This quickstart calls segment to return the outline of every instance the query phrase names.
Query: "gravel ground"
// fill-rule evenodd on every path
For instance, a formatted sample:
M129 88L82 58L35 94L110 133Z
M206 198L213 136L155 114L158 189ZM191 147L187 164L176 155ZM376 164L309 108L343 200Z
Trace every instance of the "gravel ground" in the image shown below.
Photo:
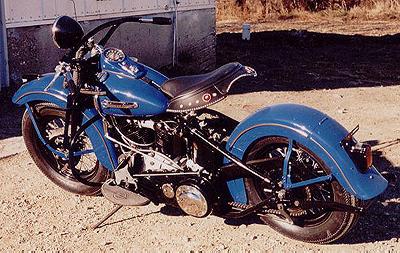
M94 231L86 227L102 218L114 206L103 198L78 196L59 189L40 173L25 150L0 159L0 188L3 193L0 198L0 251L124 251L234 251L304 252L400 252L400 185L396 182L375 202L354 228L342 241L329 245L317 245L302 243L285 238L261 223L226 220L213 216L202 219L179 215L176 211L153 205L139 208L125 207L98 229ZM398 55L397 36L385 37L370 37L378 35L396 33L396 22L384 23L347 24L335 23L283 21L258 25L251 44L238 43L239 35L223 33L218 36L218 65L234 60L256 67L261 76L253 81L240 83L234 90L234 94L214 107L236 119L241 120L261 107L279 103L299 103L314 107L325 112L339 121L349 130L360 123L360 131L356 134L359 140L368 142L373 146L375 163L380 171L400 174L400 108L398 103L400 95L400 74L398 68ZM19 138L7 139L19 135L20 110L3 105L0 109L1 120L0 135L0 148ZM221 32L234 31L241 27L236 24L219 24ZM354 34L371 35L359 39ZM342 33L326 36L326 32ZM328 52L318 58L320 52ZM304 28L314 33L303 32Z

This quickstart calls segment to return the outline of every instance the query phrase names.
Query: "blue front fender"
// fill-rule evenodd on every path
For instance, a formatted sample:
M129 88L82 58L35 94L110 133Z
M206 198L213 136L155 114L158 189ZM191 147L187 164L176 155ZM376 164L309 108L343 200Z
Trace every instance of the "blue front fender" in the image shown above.
M47 74L40 78L24 84L14 95L12 100L15 104L20 105L28 104L29 103L42 101L52 103L62 108L66 108L67 98L68 91L63 86L63 77L59 77L51 88L45 91L46 86L53 80L55 74ZM97 158L101 164L109 170L114 170L118 163L117 155L112 143L104 137L105 135L101 120L97 120L85 130L86 133L90 139ZM87 108L83 113L83 124L98 114L94 108Z
M231 135L225 148L238 158L243 159L249 146L257 140L267 136L279 136L286 137L305 146L322 159L325 164L330 170L333 176L343 187L348 192L362 200L367 200L375 197L383 192L387 186L387 182L372 165L366 173L361 173L341 145L341 141L349 132L336 121L330 117L314 109L302 105L290 104L279 104L262 109L247 118L237 126ZM235 201L245 203L247 199L244 189L243 180L239 179L228 183L231 194Z

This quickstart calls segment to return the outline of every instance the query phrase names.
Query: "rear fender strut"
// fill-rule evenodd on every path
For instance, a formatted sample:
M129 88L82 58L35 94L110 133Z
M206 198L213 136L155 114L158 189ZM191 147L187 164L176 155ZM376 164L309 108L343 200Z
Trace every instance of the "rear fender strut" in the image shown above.
M283 186L286 189L291 189L305 186L322 182L326 182L331 181L333 177L332 174L330 174L310 179L294 183L291 180L291 171L289 165L289 161L291 157L293 149L294 144L294 140L293 139L289 139L289 143L287 152L284 159L283 166L283 174L282 178Z
M361 171L357 165L342 146L341 142L349 133L345 128L332 118L314 109L302 105L290 104L279 104L264 108L251 115L240 123L231 134L226 146L226 150L232 155L241 160L245 158L249 149L253 143L263 138L270 137L282 137L286 138L290 141L300 143L312 152L317 155L329 170L331 178L327 176L314 179L317 181L302 181L302 185L295 182L291 184L290 180L286 180L286 188L300 187L312 183L333 180L337 180L342 187L349 193L362 200L368 200L374 198L383 192L387 186L387 182L379 173L374 166L370 166L368 169ZM228 183L231 195L236 202L247 203L248 201L244 184L243 179L236 179ZM285 173L290 174L286 165ZM230 163L226 159L225 164Z

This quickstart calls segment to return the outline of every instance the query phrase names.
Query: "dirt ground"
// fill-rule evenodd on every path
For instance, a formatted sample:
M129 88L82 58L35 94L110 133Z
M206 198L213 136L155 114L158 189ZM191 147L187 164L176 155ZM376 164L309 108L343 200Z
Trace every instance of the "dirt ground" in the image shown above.
M262 107L278 103L296 103L308 105L323 111L339 121L349 130L360 123L360 131L356 134L359 140L368 142L373 146L375 163L379 171L388 171L400 177L400 73L399 66L400 40L399 35L381 36L385 34L395 34L400 22L350 23L329 23L297 22L290 20L256 25L250 42L242 42L239 34L225 32L241 29L239 24L219 24L217 52L219 65L231 61L238 61L253 67L259 72L259 78L241 81L234 89L232 95L214 108L240 120ZM340 241L330 245L316 245L302 243L285 238L261 223L249 223L244 220L234 221L212 216L202 219L179 215L159 206L150 205L142 208L125 207L96 231L85 228L106 214L114 206L103 198L77 196L59 189L40 173L27 153L23 151L19 154L0 159L0 188L2 192L0 199L0 251L43 250L94 251L234 251L304 252L400 252L400 186L396 181L380 198L359 221L355 228ZM19 135L20 112L5 103L0 108L1 122L0 145L6 143L8 139Z

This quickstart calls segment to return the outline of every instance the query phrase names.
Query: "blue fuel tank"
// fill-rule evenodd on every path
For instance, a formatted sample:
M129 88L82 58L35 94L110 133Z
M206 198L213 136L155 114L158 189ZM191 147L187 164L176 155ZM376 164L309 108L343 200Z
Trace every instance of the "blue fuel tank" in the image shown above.
M148 117L161 114L166 112L169 100L168 98L159 88L168 78L151 68L138 62L134 59L128 58L120 49L110 48L105 50L101 56L100 61L102 72L99 78L104 85L103 89L107 92L107 95L99 97L102 110L105 114L119 116Z

